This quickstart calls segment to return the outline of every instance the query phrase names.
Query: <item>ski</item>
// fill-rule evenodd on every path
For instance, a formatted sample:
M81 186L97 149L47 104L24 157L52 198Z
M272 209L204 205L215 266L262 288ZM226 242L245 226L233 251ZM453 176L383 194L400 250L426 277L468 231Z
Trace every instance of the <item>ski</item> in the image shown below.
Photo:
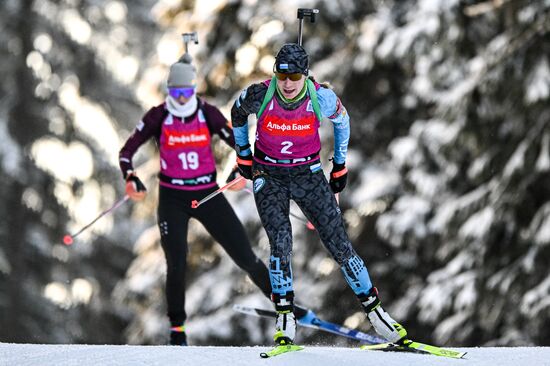
M269 351L260 353L260 357L263 358L268 358L280 355L286 353L298 351L303 350L305 347L292 344L288 344L290 345L280 345L275 347Z
M346 327L320 319L312 310L308 310L306 315L297 319L297 323L301 326L315 329L357 340L364 343L375 344L386 342L384 339L354 329L350 329ZM270 310L254 308L236 304L232 307L235 311L249 315L261 317L269 317L276 318L276 313L274 310Z
M427 344L410 340L408 339L399 344L391 343L383 343L371 345L364 345L359 348L366 350L376 350L392 352L410 352L422 354L427 354L458 359L463 358L466 352L460 352Z
M296 320L300 326L312 328L353 339L367 344L359 347L364 350L373 350L397 352L408 352L433 355L452 358L462 358L467 352L460 352L419 342L410 340L406 340L400 344L390 343L383 339L354 329L350 329L334 323L328 322L318 318L312 310L308 310L306 315ZM235 304L232 310L245 314L260 317L270 317L275 318L277 313L273 310L261 309Z

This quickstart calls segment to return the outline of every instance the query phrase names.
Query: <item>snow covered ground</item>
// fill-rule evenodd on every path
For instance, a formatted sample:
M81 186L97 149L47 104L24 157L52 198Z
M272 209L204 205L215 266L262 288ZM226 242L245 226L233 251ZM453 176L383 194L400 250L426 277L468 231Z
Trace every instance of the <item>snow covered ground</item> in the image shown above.
M355 365L414 366L437 366L442 365L479 366L483 365L500 366L550 366L550 347L484 348L458 348L469 353L464 358L458 360L434 356L403 353L391 353L375 351L364 351L352 348L308 347L303 351L282 355L269 359L261 359L258 354L269 348L265 347L189 347L143 346L85 345L44 345L0 343L0 366L48 365L63 366L71 365L84 366L113 365L117 366L146 365L192 365L203 366L220 365L243 366L273 365L298 366L351 366Z

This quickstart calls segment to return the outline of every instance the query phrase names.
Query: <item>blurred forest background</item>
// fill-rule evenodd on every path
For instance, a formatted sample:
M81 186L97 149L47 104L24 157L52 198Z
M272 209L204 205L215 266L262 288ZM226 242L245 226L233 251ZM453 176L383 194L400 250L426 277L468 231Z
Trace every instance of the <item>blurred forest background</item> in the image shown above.
M157 153L153 143L144 146L134 161L150 192L145 203L128 203L81 234L72 246L62 245L62 236L87 224L124 194L117 153L145 111L163 100L167 69L183 52L180 33L198 31L200 44L189 46L200 75L199 92L228 116L233 101L247 84L270 77L275 54L282 44L297 41L297 7L317 7L320 11L317 24L304 23L304 46L310 55L311 71L317 80L330 82L350 113L352 133L348 163L351 179L340 200L352 241L364 260L388 310L406 325L412 338L444 345L550 345L550 0L326 0L320 1L232 0L5 0L0 2L0 199L0 341L37 343L166 344L168 333L163 291L165 267L156 224ZM191 226L187 307L189 342L195 345L271 344L273 322L233 313L232 304L271 306L196 222ZM366 330L370 330L358 303L316 235L296 219L294 224L294 272L298 302L315 310L321 318ZM266 261L269 247L250 194L243 191L226 193L249 230L256 252ZM302 328L298 340L308 343L354 345L351 341ZM233 151L217 144L221 181L234 161ZM323 164L330 170L331 128L325 122Z

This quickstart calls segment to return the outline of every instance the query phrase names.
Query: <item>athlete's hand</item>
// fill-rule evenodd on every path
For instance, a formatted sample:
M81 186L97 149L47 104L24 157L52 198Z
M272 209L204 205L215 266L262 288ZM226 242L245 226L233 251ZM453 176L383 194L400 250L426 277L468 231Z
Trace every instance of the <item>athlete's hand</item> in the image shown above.
M134 173L130 173L126 178L126 188L125 186L126 193L132 200L136 201L140 201L144 199L146 195L146 191L147 191L145 186L142 182Z
M252 154L246 155L247 156L242 156L237 154L237 162L238 168L240 175L247 179L251 180L252 178L252 166L253 162L252 158Z
M331 188L334 193L339 193L345 188L347 181L348 172L346 166L345 168L345 163L341 164L335 163L333 160L333 167L331 172L330 177L329 183Z

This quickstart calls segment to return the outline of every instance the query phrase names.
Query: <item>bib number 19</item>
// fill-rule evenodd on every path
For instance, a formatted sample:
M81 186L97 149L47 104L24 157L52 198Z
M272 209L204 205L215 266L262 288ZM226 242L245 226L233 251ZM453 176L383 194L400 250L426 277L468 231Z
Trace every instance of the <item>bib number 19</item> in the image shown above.
M199 164L199 157L197 152L191 152L187 153L182 153L178 155L178 156L182 163L182 166L183 170L195 170L198 168Z

